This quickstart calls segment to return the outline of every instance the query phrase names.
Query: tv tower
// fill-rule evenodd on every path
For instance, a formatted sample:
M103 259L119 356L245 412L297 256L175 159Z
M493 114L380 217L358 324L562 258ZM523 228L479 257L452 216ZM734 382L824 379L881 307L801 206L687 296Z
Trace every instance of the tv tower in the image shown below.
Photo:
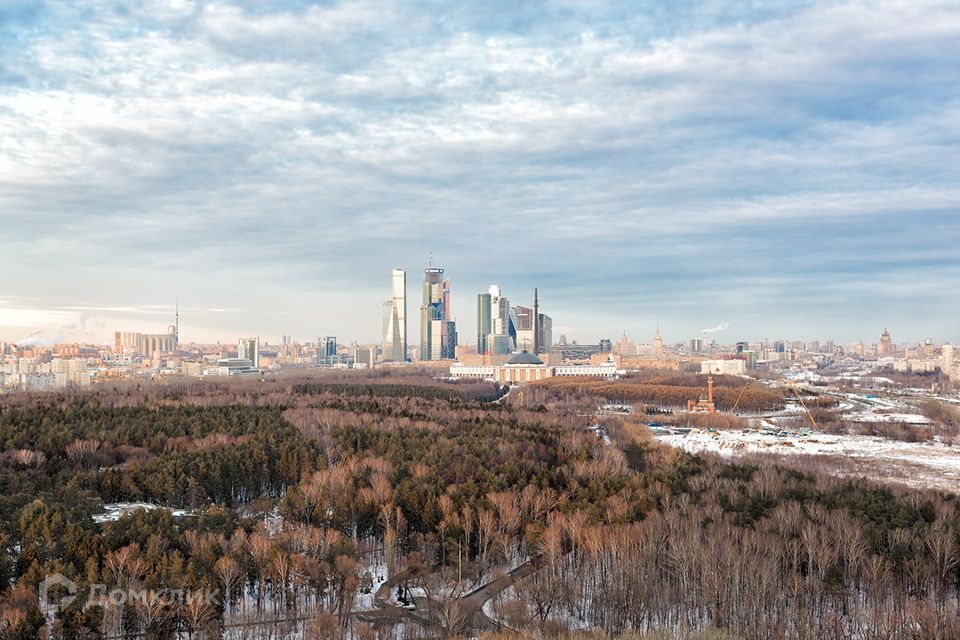
M539 342L540 338L539 313L538 288L535 288L533 323L533 353L536 355L540 353L540 346Z

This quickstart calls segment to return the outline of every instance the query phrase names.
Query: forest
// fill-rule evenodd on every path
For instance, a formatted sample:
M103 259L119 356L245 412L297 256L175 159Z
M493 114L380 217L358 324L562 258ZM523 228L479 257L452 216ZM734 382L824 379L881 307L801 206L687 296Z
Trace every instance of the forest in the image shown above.
M567 402L529 403L490 385L443 383L418 376L375 376L97 391L83 394L11 395L0 399L0 638L297 638L540 637L874 639L954 639L960 637L960 512L955 495L913 490L769 465L739 465L658 446L641 425L607 419L603 438L589 428L577 390ZM80 584L137 590L208 590L221 595L212 602L137 600L86 607L76 600L46 620L37 603L43 577L57 572ZM94 519L107 504L141 502L164 508L134 510L102 523ZM783 402L757 389L752 407Z

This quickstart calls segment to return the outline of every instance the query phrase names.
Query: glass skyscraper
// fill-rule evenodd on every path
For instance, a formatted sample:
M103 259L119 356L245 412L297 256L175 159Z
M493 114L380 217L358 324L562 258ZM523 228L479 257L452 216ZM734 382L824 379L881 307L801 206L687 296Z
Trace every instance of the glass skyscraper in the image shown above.
M385 361L402 362L406 361L407 343L406 296L406 272L402 269L392 269L392 299L384 302L383 336L383 357Z

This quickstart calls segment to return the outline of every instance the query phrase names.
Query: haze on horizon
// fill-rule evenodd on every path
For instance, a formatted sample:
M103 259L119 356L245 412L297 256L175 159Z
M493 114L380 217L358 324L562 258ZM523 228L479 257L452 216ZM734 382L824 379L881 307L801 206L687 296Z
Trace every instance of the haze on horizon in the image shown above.
M559 335L586 341L626 334L647 343L659 322L666 341L677 342L729 321L718 341L770 337L873 341L888 326L895 340L960 341L960 63L960 11L956 2L715 2L641 3L555 2L542 7L493 2L343 3L160 0L72 2L13 0L0 5L0 224L4 273L0 294L0 340L15 341L32 334L106 342L112 330L159 330L172 322L174 300L180 298L183 340L233 340L239 335L379 341L381 302L390 296L390 268L407 268L411 336L415 335L420 276L431 252L452 279L455 312L463 342L473 342L476 294L496 282L513 303L529 304L535 285Z

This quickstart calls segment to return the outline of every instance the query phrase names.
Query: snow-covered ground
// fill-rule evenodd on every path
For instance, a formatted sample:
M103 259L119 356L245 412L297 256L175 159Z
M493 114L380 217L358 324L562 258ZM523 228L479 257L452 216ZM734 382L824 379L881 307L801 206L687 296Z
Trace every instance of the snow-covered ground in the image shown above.
M941 443L911 443L870 436L813 434L801 437L778 437L753 431L709 431L694 429L687 435L667 435L658 437L659 441L694 453L711 452L730 457L758 454L772 454L790 456L830 456L848 460L846 473L921 487L933 487L960 493L960 446L951 446Z
M377 592L388 579L387 572L387 567L383 559L382 553L377 552L373 552L368 555L368 563L365 569L361 571L369 573L372 585L368 593L358 592L355 599L354 609L358 611L366 611L375 609L375 595Z
M881 422L900 423L912 425L931 425L932 421L925 416L919 414L899 413L887 413L874 411L872 412L863 412L847 413L843 414L843 419L853 422L872 422L877 423Z
M147 511L158 509L165 509L171 512L174 517L184 517L193 513L184 509L172 509L148 503L130 502L128 503L112 503L104 505L105 512L93 516L94 523L101 524L108 522L118 521L121 517L141 509Z

